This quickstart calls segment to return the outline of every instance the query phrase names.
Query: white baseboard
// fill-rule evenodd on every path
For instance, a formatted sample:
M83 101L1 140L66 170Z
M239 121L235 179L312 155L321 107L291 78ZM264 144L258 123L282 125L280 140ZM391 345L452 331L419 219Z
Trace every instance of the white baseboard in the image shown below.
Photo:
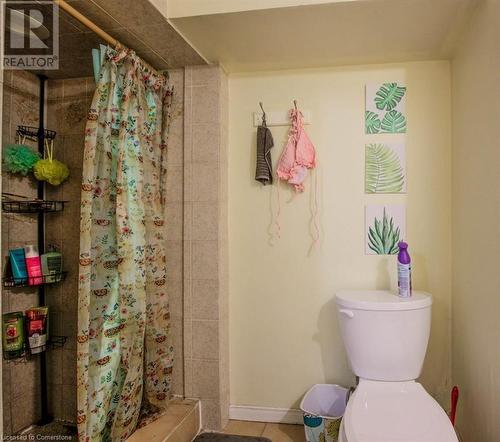
M231 405L229 409L229 418L232 420L238 420L264 422L294 424L303 424L303 415L301 410L295 409L270 408L266 407L245 406Z

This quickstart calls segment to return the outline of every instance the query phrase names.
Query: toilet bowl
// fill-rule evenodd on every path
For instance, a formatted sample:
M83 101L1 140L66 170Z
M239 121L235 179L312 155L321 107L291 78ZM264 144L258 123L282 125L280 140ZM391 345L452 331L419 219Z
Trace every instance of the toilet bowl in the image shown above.
M359 384L349 401L341 426L339 442L398 441L413 442L455 442L457 438L447 415L437 402L431 397L419 383L413 381L399 382L385 382L361 380Z
M416 292L408 299L400 298L387 291L343 291L336 294L337 311L341 333L351 368L359 378L359 384L349 400L340 428L339 442L458 442L457 436L446 413L415 379L420 375L429 339L432 298L428 293Z

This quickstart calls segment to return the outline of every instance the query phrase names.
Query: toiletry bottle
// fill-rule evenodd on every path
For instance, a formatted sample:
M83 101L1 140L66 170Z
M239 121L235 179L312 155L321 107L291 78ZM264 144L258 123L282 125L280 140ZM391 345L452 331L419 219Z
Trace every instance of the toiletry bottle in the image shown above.
M409 298L412 294L411 271L411 259L409 254L407 250L408 244L404 242L399 242L398 247L399 247L398 260L398 286L399 296L405 298Z
M29 345L31 354L35 354L40 353L46 350L47 337L48 333L48 307L38 307L32 308L26 311L26 321Z
M3 349L4 359L11 359L22 356L24 353L24 316L22 312L15 312L11 313L2 314L2 327Z
M14 285L26 284L28 275L25 259L25 252L23 248L19 248L17 249L11 249L9 252L10 260L10 264L12 272L12 276L14 277Z
M38 251L38 247L34 245L28 245L24 247L25 254L25 258L27 271L28 275L29 285L38 285L43 283L41 264L40 257Z
M61 253L53 251L41 255L41 266L44 277L46 283L52 283L61 281L62 265L62 257Z

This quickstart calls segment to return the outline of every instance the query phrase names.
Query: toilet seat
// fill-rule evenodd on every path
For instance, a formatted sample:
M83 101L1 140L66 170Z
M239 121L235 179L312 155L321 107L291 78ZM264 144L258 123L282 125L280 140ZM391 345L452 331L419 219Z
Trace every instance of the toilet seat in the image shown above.
M359 384L349 401L343 420L343 431L347 442L458 442L456 434L447 415L437 402L431 397L419 383L413 381L403 382L390 382L370 381L361 379Z

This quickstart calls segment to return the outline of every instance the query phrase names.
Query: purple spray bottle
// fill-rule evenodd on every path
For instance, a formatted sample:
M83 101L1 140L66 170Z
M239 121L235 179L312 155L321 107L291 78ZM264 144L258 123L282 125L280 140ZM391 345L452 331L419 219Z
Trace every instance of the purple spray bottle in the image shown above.
M405 298L411 297L412 293L411 272L411 259L409 254L407 250L408 244L404 242L399 242L398 245L399 249L398 258L398 286L399 296Z

